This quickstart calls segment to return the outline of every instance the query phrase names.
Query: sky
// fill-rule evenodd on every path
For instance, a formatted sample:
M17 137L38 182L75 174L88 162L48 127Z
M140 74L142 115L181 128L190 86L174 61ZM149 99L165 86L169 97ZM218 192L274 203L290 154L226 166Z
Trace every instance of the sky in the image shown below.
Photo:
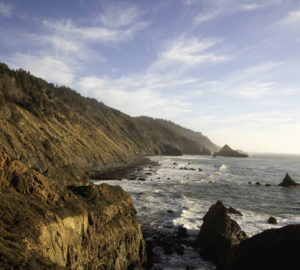
M85 96L92 97L131 116L143 115L170 120L183 126L201 132L218 145L228 144L233 148L253 152L286 153L300 154L300 0L124 0L120 1L88 0L0 0L0 61L7 64L12 68L22 68L28 70L33 74L55 84L68 86Z

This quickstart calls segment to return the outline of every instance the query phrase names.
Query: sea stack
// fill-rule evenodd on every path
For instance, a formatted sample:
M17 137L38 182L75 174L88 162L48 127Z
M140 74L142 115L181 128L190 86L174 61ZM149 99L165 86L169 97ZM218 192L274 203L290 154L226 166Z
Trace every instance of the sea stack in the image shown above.
M286 187L295 186L299 186L299 184L294 181L289 175L288 172L285 177L281 183L280 182L279 186Z
M244 158L248 157L248 154L241 153L235 150L234 150L231 148L226 144L219 152L215 152L213 155L213 157L219 156L228 157L239 157Z

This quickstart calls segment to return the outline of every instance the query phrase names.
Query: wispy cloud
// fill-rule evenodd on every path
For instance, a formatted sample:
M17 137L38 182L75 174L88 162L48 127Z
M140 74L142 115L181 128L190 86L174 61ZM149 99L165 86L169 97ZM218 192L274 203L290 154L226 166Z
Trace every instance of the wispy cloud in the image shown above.
M168 80L152 75L148 75L122 77L117 79L106 77L89 77L81 78L78 83L78 87L84 95L92 96L112 107L117 108L126 113L134 116L145 115L156 117L160 117L163 115L167 118L174 117L177 115L190 111L190 104L181 97L180 96L172 95L164 96L159 89L166 87L169 82L171 82L170 77ZM174 84L179 83L175 79ZM190 83L187 79L186 84Z
M5 17L11 17L13 9L13 7L11 3L8 3L0 2L0 16Z
M217 44L221 43L221 39L203 39L201 40L195 37L187 38L183 36L173 41L167 42L162 51L158 55L157 59L151 66L150 70L162 70L171 67L178 67L178 64L180 64L180 68L197 66L206 64L218 63L228 61L232 58L228 55L222 54L216 47Z
M75 73L74 67L72 63L68 63L63 60L48 56L40 56L17 53L7 58L7 62L15 68L19 68L20 67L26 70L30 70L32 74L50 81L55 82L62 85L66 85L70 86L74 81Z
M122 30L110 29L104 27L98 26L77 26L70 20L44 20L43 25L50 30L51 30L61 37L71 38L73 40L82 40L82 42L94 41L105 42L118 41L122 41L132 37L133 33L137 31L145 28L149 24L142 22L140 22L130 26L130 27Z
M134 6L126 6L113 5L109 6L106 6L102 12L99 16L99 19L102 24L103 25L109 28L118 28L130 25L136 22L138 19L142 14L142 12Z
M287 15L276 23L277 25L286 26L297 26L297 28L299 27L300 19L300 10L293 10L295 11L290 11Z
M201 11L194 19L194 23L196 26L216 18L240 12L248 12L256 10L270 6L279 4L282 0L276 0L272 1L266 0L246 1L234 0L218 0L198 1L194 0L193 3L198 3L201 7ZM188 3L191 4L191 2Z

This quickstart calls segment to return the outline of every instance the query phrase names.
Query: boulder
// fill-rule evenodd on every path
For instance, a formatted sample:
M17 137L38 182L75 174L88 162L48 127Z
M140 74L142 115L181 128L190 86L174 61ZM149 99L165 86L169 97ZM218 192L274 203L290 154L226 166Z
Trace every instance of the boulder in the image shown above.
M233 247L227 254L226 258L217 266L217 270L292 270L300 269L299 251L300 241L300 224L296 224L294 225L290 225L277 229L270 229L256 235L242 242L238 245Z
M269 216L268 223L271 224L277 224L277 219L271 216L270 218Z
M284 187L298 186L299 184L294 181L289 175L288 172L285 177L281 183L278 185Z
M203 219L203 223L200 230L197 241L201 248L200 253L204 258L209 260L215 263L218 263L227 251L233 246L238 244L242 241L247 238L246 234L241 229L237 222L230 218L227 214L228 210L221 201L217 201L214 205L211 206L209 210L206 214Z

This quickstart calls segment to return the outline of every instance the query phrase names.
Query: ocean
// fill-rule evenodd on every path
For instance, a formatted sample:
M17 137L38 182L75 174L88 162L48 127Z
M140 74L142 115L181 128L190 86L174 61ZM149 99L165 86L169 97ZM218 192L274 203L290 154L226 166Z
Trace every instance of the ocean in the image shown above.
M243 216L232 215L249 237L270 228L278 228L288 224L300 223L300 187L286 188L278 186L287 172L296 182L300 183L300 156L294 155L272 155L254 154L247 158L232 158L204 156L194 156L186 155L178 157L164 156L149 157L151 160L157 162L157 165L146 166L141 170L135 172L143 177L146 181L124 179L120 180L100 181L95 181L95 184L107 183L113 185L118 185L131 194L141 224L157 228L162 231L173 230L182 225L187 229L191 238L196 237L201 226L203 217L211 205L220 200L228 207L230 206L242 212ZM213 265L201 259L198 252L194 248L186 247L184 255L179 255L175 252L169 255L164 254L163 250L156 250L160 255L160 260L154 264L153 269L189 269L210 270L215 269ZM276 217L278 224L274 225L268 224L267 220L271 216Z

